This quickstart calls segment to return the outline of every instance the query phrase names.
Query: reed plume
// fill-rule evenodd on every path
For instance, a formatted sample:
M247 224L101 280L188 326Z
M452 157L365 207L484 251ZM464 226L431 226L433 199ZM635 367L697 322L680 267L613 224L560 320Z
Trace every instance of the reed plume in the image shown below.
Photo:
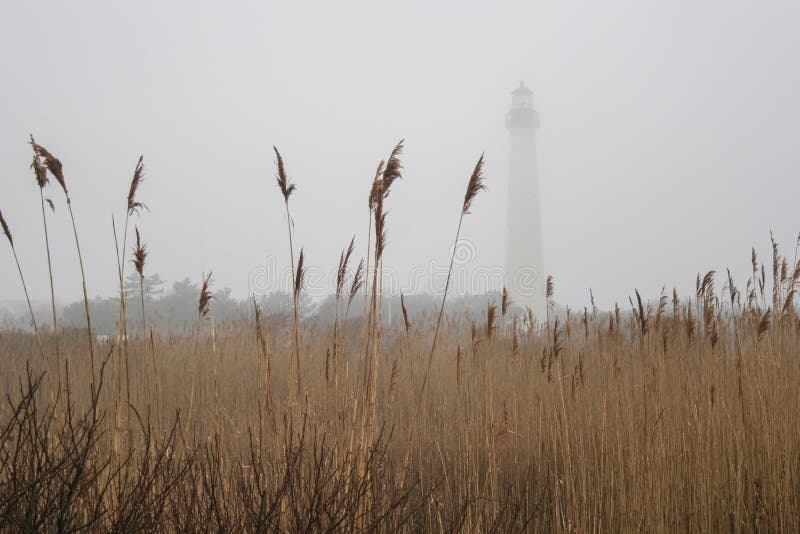
M773 309L774 313L777 313L781 306L780 297L780 268L781 258L778 245L774 238L772 231L770 231L770 239L772 247L773 256L772 259L773 287Z
M62 163L46 149L34 141L32 134L30 142L36 156L44 161L44 165L47 169L60 185L65 195L73 231L82 279L82 286L84 301L85 314L87 325L87 335L90 352L90 363L92 371L91 384L92 391L94 391L95 369L94 344L94 337L92 332L90 308L86 281L86 277L72 204L65 180Z
M45 202L49 203L51 210L54 210L54 206L51 200L44 197L44 187L48 186L49 180L47 174L47 169L34 150L30 168L33 169L36 182L39 188L40 196L41 212L43 224L50 289L54 344L56 356L56 364L58 380L58 389L61 390L61 366L57 312L55 300L53 274L50 248L49 243L49 235L46 216ZM31 134L30 139L31 144L35 143L33 136Z
M363 257L359 262L359 263L353 276L349 293L347 306L348 310L354 298L363 286L364 282L365 261Z
M211 291L211 287L213 283L212 272L209 272L207 276L203 280L200 294L198 302L198 315L201 320L206 318L209 312L211 300L215 298Z
M34 170L34 174L37 185L42 191L49 183L49 179L47 175L47 168L41 161L39 156L34 148L34 152L30 168ZM35 145L34 137L31 134L30 139L30 144Z
M548 275L546 279L545 287L546 309L546 323L549 329L551 311L555 309L555 303L553 299L554 293L554 283L552 275Z
M144 178L143 156L140 156L135 168L133 177L129 189L127 200L128 215L138 214L143 209L147 210L148 209L146 205L136 199L137 190Z
M340 255L339 265L337 271L336 293L337 299L341 297L346 279L347 268L354 249L354 244L355 236L353 236L349 245L346 250L343 250Z
M477 195L479 191L486 190L484 183L483 169L484 161L484 157L482 154L470 177L465 195L462 210L462 216L470 213L471 206L474 199Z
M334 374L334 382L336 382L338 367L339 354L338 347L339 321L339 315L340 301L344 288L348 266L354 249L354 245L355 235L347 248L341 252L337 272L335 299L334 325L333 332L333 352Z
M409 332L411 327L407 311L404 300L404 296L401 292L400 299L402 315L405 329L406 336L408 337Z
M137 273L142 280L144 276L143 272L147 254L146 245L141 242L140 231L139 233L138 227L135 227L136 244L133 251L133 258L132 263L133 263Z
M672 302L673 310L673 321L677 320L679 314L680 302L677 291L678 290L673 286Z
M495 324L496 318L496 314L497 308L495 303L489 302L487 305L486 340L491 341L494 332L496 328Z
M404 146L404 140L401 139L392 150L383 173L383 178L385 189L385 194L388 195L389 189L394 181L402 177L401 173L403 168L400 159Z
M770 320L771 310L767 310L762 316L758 324L756 336L758 341L762 340L763 335L769 331L770 327Z
M304 251L302 247L299 256L295 278L294 283L294 293L295 297L298 297L302 289L305 277L306 271L304 267Z
M65 181L65 178L63 172L63 166L60 160L54 156L46 149L42 146L36 143L32 135L30 137L30 143L34 151L36 156L44 160L44 164L46 167L61 186L65 195L69 200L69 195Z
M273 146L277 160L277 171L276 178L280 189L286 203L288 203L289 198L296 189L296 185L290 181L286 173L284 163L282 157L277 148Z
M7 224L0 210L0 224L2 227L4 233L13 250L14 245L13 241L13 237Z
M637 301L638 311L638 318L640 323L640 327L642 336L646 336L648 332L647 316L644 310L642 300L640 294L636 288L635 293Z
M503 319L504 319L509 309L513 302L510 298L506 287L504 286L502 290L501 297L501 315Z

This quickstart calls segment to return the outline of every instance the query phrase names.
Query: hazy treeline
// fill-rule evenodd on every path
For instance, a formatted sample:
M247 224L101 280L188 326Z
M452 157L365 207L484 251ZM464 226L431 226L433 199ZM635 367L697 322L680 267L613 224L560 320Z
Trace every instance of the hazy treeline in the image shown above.
M169 284L156 273L145 278L144 312L149 319L148 326L163 332L186 329L198 322L197 297L200 292L200 284L187 277ZM105 297L98 296L89 300L93 329L97 335L114 335L119 327L119 296ZM214 294L215 314L218 321L233 321L253 318L253 297L240 299L233 296L230 288L217 289ZM277 291L255 298L262 311L278 320L291 320L292 294ZM300 299L300 316L313 317L323 322L333 320L335 313L335 296L331 295L315 302L303 294ZM32 330L28 310L23 306L4 306L0 303L0 330ZM409 317L422 319L435 311L439 297L432 294L404 295L403 302ZM126 312L126 321L134 328L141 328L141 297L138 279L132 275L125 281L126 298L129 302ZM472 295L453 298L446 307L476 316L484 311L486 299L500 300L499 292L486 295ZM59 326L63 328L85 328L84 302L79 300L60 307ZM400 295L386 295L382 304L384 321L388 323L403 321ZM52 328L51 310L46 302L34 303L34 313L40 326ZM350 313L351 318L360 318L363 310L360 306L354 306Z

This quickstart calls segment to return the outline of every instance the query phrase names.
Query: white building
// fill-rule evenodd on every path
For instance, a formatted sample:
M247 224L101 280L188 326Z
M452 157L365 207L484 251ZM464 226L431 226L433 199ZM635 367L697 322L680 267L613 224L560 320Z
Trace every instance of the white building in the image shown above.
M535 136L539 123L539 117L533 105L533 92L522 84L512 92L511 110L506 114L506 125L510 136L509 190L506 243L506 272L509 295L515 305L530 308L541 323L546 319L545 279L542 246L542 236Z

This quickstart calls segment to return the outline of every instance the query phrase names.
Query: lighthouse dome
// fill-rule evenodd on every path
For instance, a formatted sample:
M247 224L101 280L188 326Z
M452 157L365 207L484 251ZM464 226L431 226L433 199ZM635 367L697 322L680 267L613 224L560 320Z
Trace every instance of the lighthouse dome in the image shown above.
M525 86L524 82L520 82L520 85L515 90L511 92L512 98L512 109L533 109L533 92L529 88Z

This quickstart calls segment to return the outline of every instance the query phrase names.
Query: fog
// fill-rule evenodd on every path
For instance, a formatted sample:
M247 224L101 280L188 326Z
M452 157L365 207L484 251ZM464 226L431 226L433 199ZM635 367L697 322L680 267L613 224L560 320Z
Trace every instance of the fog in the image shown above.
M110 217L123 222L130 180L138 157L144 155L146 178L137 195L150 209L134 220L150 250L146 270L171 282L213 270L218 287L230 287L238 298L248 297L250 274L261 265L289 265L285 212L276 182L273 144L279 148L297 190L290 200L297 247L303 246L308 263L324 272L335 269L340 251L355 234L358 256L365 252L368 190L377 164L404 138L404 174L388 198L388 240L384 263L404 281L417 266L446 264L469 174L484 151L487 192L479 194L461 231L477 254L466 268L503 265L508 169L508 133L503 125L512 90L523 80L532 89L542 125L537 133L545 270L554 277L558 302L583 307L591 287L601 307L625 301L635 288L652 297L666 284L688 297L697 272L729 267L742 285L749 273L750 246L768 257L770 229L791 259L800 222L797 215L800 161L800 5L796 2L556 2L317 2L27 2L5 2L0 9L0 209L9 223L33 299L48 300L49 290L38 190L30 168L29 133L62 160L85 257L90 296L113 296L118 278ZM64 198L54 181L47 190L57 209L48 215L57 297L64 304L81 298L80 274ZM0 266L0 300L24 298L10 251L4 242Z

